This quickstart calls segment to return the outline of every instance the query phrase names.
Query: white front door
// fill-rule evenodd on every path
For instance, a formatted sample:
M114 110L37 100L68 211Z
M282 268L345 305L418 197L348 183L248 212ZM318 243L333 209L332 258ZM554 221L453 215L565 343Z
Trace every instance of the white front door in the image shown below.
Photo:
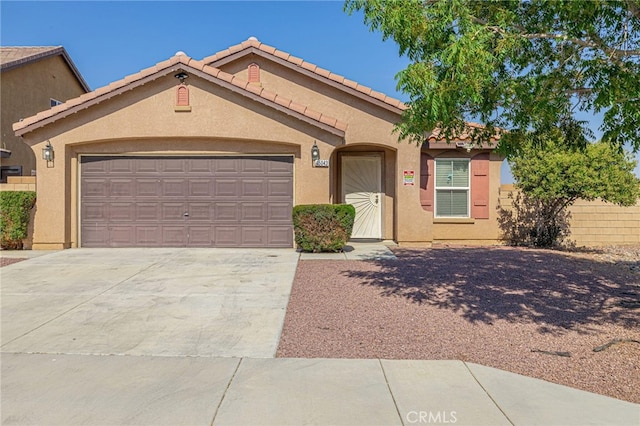
M351 156L345 155L342 158L342 194L343 202L354 206L356 210L355 220L352 234L352 238L359 238L382 239L382 205L383 197L381 185L381 156L373 156L355 155Z

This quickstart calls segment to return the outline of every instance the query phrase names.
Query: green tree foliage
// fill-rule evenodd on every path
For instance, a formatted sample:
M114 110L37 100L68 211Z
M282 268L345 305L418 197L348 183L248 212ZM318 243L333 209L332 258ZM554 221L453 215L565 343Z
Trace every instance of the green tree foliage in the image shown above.
M640 197L640 181L634 174L636 162L631 155L604 142L588 143L583 149L564 142L561 131L557 130L548 133L541 144L533 138L523 139L517 150L507 157L518 189L525 195L514 200L514 214L505 216L501 211L501 223L505 234L515 236L513 243L540 246L552 246L558 242L558 238L566 235L565 226L567 217L566 208L571 205L578 199L591 200L600 199L623 206L635 205Z
M36 193L32 191L2 191L0 194L0 247L7 249L22 249L23 245L22 240L27 238L28 227L30 218L30 212L35 204L36 197Z
M636 152L640 147L640 2L635 0L499 0L347 0L344 7L347 12L363 11L366 25L398 43L400 55L406 55L412 63L397 74L398 88L408 95L410 105L397 129L402 137L421 143L426 133L439 126L447 140L462 131L470 132L475 142L485 141L500 128L509 130L500 141L506 152L519 140L521 133L532 130L542 134L554 128L562 128L566 140L581 146L594 137L587 124L575 118L578 111L603 112L602 139L618 147L629 142ZM466 120L478 120L487 127L469 127Z

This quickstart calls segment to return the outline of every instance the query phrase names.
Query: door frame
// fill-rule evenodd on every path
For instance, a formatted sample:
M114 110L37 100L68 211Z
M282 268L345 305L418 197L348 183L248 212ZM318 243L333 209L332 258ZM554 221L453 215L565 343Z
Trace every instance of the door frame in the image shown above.
M337 183L337 203L344 203L343 178L343 157L377 157L380 163L380 192L382 201L380 207L380 231L381 239L384 239L385 231L385 216L386 194L385 163L385 155L384 151L369 151L342 151L338 152ZM377 238L370 238L375 240Z

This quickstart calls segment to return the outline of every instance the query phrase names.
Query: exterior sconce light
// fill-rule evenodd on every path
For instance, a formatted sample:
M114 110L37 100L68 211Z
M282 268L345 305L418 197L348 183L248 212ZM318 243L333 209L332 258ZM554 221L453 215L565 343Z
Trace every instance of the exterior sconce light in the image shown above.
M179 79L181 84L183 84L185 79L189 77L189 76L186 72L182 71L178 73L173 76L178 79Z
M42 147L42 157L47 163L52 162L53 162L54 158L54 151L52 146L48 140L47 143L43 149Z
M312 165L315 165L316 161L318 161L320 158L320 152L318 147L315 141L314 140L314 144L311 149L311 153Z

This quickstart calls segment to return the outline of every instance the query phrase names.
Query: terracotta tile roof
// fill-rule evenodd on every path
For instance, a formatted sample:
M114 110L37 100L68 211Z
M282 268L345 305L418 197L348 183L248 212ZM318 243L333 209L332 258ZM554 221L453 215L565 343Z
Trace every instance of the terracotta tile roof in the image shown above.
M431 134L427 137L427 141L432 142L445 142L445 138L440 136L441 129L437 128L430 133ZM471 136L468 132L464 132L454 136L454 141L466 141L471 140ZM484 127L481 123L467 122L466 125L470 128L482 129ZM497 143L500 139L500 130L498 133L491 137L490 142Z
M5 71L46 58L57 55L61 55L66 62L77 79L86 92L91 91L88 85L65 50L63 46L0 46L0 71Z
M130 90L140 85L180 70L186 71L258 101L343 137L347 127L346 123L300 104L262 88L251 84L239 78L208 65L203 61L198 61L184 55L179 55L117 81L56 106L13 124L13 129L18 136L22 135L80 110L96 104Z
M371 98L400 111L405 111L408 107L403 102L379 92L374 91L370 88L359 84L344 77L333 73L314 64L308 62L270 46L264 44L252 37L247 40L203 59L205 63L216 66L215 63L228 58L241 52L271 55L276 58L281 59L292 66L311 72L316 78L331 82L337 83L342 89L347 91L352 90Z

